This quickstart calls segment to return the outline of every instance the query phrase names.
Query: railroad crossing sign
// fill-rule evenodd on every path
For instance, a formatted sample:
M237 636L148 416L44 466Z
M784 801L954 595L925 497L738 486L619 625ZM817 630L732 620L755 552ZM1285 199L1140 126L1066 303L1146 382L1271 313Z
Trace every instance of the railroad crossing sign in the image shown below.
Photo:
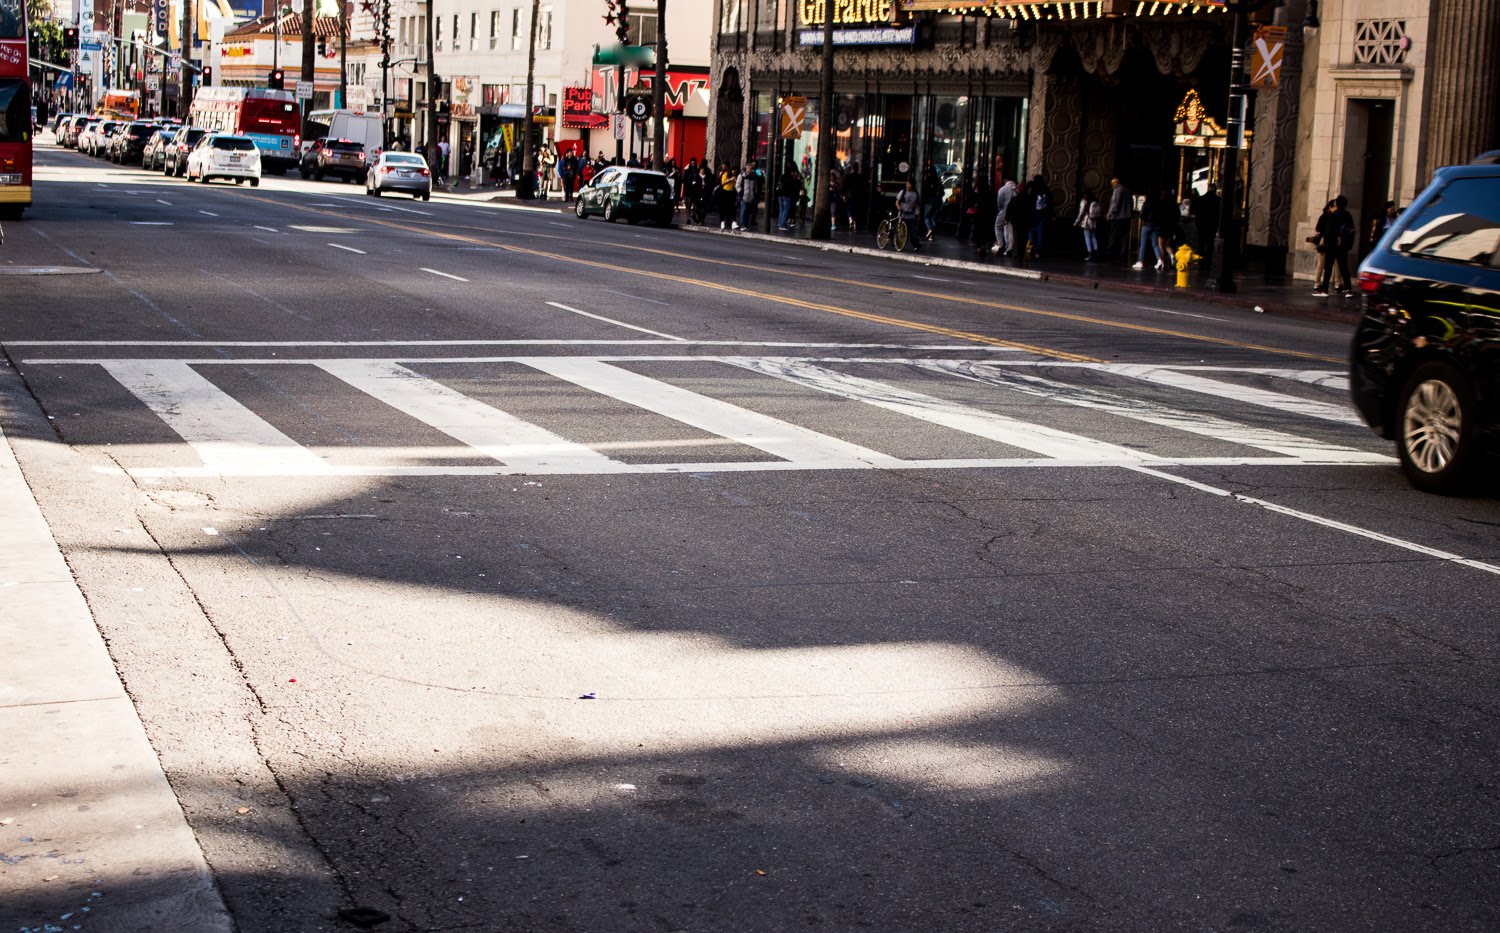
M807 98L802 96L791 96L782 98L780 112L780 138L794 140L801 138L803 125L805 120L807 109Z

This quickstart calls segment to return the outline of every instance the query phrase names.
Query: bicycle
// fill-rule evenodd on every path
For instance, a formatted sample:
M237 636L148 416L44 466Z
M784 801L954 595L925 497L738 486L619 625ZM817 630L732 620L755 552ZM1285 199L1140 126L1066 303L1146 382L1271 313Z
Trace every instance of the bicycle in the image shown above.
M893 213L881 221L877 228L876 237L877 247L882 250L886 249L893 245L897 251L905 251L909 245L915 246L915 237L910 222L900 217L899 213Z

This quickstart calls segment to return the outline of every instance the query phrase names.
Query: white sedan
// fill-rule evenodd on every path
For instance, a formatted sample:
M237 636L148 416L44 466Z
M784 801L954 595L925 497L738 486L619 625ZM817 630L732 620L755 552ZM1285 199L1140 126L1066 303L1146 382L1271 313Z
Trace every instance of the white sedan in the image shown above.
M258 187L261 176L261 165L260 154L253 140L247 137L225 134L205 134L188 154L186 173L187 181L198 181L205 184L213 178L223 178L239 184L248 180L252 187Z

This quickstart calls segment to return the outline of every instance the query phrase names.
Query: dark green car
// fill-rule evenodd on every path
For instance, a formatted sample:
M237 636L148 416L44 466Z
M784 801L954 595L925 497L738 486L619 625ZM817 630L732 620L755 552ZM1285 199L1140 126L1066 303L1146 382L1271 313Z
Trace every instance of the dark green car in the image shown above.
M575 213L581 219L596 213L611 222L622 218L633 224L650 220L661 226L670 226L673 220L674 208L671 184L664 173L642 169L613 166L603 171L578 193L575 202Z

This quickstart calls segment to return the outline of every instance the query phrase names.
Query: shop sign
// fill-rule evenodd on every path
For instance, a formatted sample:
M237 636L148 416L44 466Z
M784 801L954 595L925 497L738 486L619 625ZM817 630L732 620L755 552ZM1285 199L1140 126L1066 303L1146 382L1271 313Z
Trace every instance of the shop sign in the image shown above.
M457 76L452 79L450 98L450 115L456 117L472 117L475 112L475 104L473 99L481 87L476 77L467 76Z
M506 123L501 126L502 137L507 151L513 150L515 142L515 125L512 123Z
M833 33L833 45L838 46L876 46L913 45L916 40L916 26L892 27L876 27L835 29ZM822 29L804 29L799 31L798 39L799 47L822 47L824 34Z
M790 140L796 140L801 138L807 111L807 98L802 96L790 96L781 99L780 118L780 138Z
M1252 48L1251 63L1251 87L1269 89L1279 87L1286 43L1287 29L1282 26L1262 26L1257 30Z
M564 88L562 123L564 127L587 129L602 129L608 126L607 115L593 113L593 96L591 88L584 86L571 86Z
M891 19L891 0L798 0L800 21L806 26L824 25L824 11L830 1L833 5L834 24L839 25L851 25L889 23Z

